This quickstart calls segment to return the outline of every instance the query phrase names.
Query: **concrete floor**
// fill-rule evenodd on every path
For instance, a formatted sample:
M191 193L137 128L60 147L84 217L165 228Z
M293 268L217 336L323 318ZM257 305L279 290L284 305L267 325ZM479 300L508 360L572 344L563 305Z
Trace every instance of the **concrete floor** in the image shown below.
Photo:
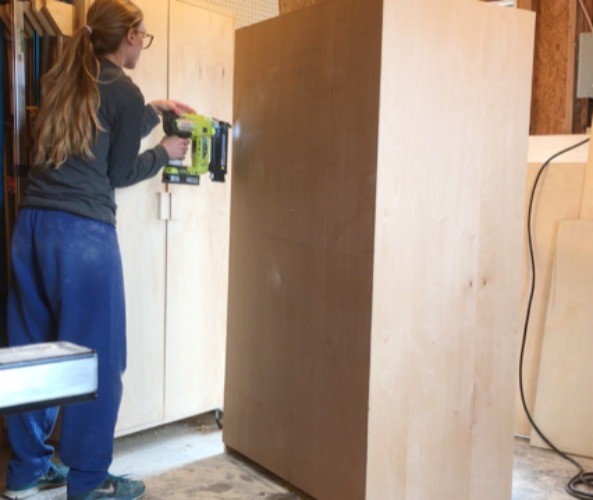
M221 435L211 415L201 417L118 439L116 443L113 465L111 471L115 474L127 474L144 480L147 486L146 500L221 499L303 500L311 498L293 490L289 486L252 463L237 455L225 453ZM513 500L566 500L572 498L562 490L566 482L574 473L573 467L549 451L532 448L525 440L515 439L515 463L513 477ZM36 496L35 500L62 500L66 498L65 487ZM0 453L0 492L4 489L4 473L8 459L8 451L3 449ZM587 470L593 470L593 460L583 459L583 464Z

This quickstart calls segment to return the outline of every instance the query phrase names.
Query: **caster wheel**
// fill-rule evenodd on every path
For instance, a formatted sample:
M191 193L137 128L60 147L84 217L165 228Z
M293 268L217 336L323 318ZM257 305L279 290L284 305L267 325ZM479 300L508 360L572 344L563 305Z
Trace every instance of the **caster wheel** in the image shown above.
M214 415L216 423L219 429L223 429L223 411L220 409L216 409Z

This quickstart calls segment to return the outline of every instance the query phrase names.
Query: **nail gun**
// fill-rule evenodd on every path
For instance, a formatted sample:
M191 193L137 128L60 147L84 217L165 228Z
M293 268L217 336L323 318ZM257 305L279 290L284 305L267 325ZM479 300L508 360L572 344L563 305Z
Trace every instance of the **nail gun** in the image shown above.
M170 111L163 113L163 126L165 134L169 136L175 135L184 138L188 138L192 140L191 166L182 166L181 162L171 161L164 167L162 181L168 183L199 185L201 176L209 171L212 182L224 182L227 169L228 130L232 127L229 123L210 118L197 114L185 114L181 117Z

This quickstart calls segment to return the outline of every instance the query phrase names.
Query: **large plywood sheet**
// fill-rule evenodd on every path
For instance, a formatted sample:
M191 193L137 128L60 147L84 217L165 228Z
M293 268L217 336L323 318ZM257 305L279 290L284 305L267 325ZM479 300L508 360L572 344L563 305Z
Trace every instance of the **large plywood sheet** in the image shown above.
M371 303L374 206L379 75L381 1L343 1L323 3L237 32L235 96L236 127L232 209L227 367L224 443L318 498L356 499L364 496Z
M572 220L562 222L559 227L553 277L544 336L534 416L538 426L555 445L565 452L593 457L593 440L589 431L593 415L593 401L588 397L593 391L593 382L590 375L590 360L593 354L593 260L593 220ZM541 439L533 432L531 443L543 447Z
M479 2L461 0L446 2L386 1L384 10L381 103L371 359L367 494L368 499L510 499L511 493L513 414L524 194L532 60L534 15L517 10L501 9Z
M160 423L163 419L164 391L163 382L164 378L165 276L166 222L157 218L157 192L163 191L159 176L131 187L117 190L116 197L118 208L118 232L123 261L127 311L128 366L124 378L124 393L117 426L118 435ZM147 102L167 97L168 2L157 0L136 0L143 11L147 30L156 36L150 50L143 52L136 69L129 74L140 88ZM160 125L143 142L142 147L147 148L158 144L163 135Z
M578 218L581 210L585 170L588 154L588 145L586 144L555 159L546 169L540 180L533 207L532 221L532 232L536 272L536 285L530 318L530 323L525 352L523 372L525 397L529 408L533 412L540 364L541 351L556 244L556 237L559 223L564 220ZM558 152L582 141L586 136L532 136L529 141L528 165L525 198L525 214L527 214L528 203L536 176L545 161ZM519 319L520 326L524 323L531 282L531 275L525 226L524 235L523 268L523 281ZM515 417L515 434L525 436L531 435L531 428L526 416L517 390ZM519 349L522 341L522 330L517 338Z
M212 183L207 176L203 176L201 187L170 185L172 216L167 232L166 372L165 385L165 420L174 420L222 407L227 315L229 232L230 216L230 195L232 172L232 165L226 183ZM190 104L201 114L232 122L232 103L234 60L234 15L218 11L211 6L204 8L203 2L187 0L172 0L170 4L169 97Z

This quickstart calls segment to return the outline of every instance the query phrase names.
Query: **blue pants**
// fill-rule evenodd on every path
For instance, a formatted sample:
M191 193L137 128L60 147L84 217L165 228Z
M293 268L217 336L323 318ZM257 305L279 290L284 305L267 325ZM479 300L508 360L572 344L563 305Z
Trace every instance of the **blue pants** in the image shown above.
M121 258L115 229L112 225L60 211L24 209L18 215L11 247L12 275L8 305L8 329L9 345L14 346L59 340L72 342L96 350L98 354L98 399L93 401L63 407L61 437L59 447L61 460L69 467L68 491L71 495L85 493L102 482L112 461L114 430L122 392L121 378L126 366L125 307ZM7 487L13 490L24 487L47 472L54 449L45 443L55 424L58 407L7 417L8 433L13 452L7 475Z

